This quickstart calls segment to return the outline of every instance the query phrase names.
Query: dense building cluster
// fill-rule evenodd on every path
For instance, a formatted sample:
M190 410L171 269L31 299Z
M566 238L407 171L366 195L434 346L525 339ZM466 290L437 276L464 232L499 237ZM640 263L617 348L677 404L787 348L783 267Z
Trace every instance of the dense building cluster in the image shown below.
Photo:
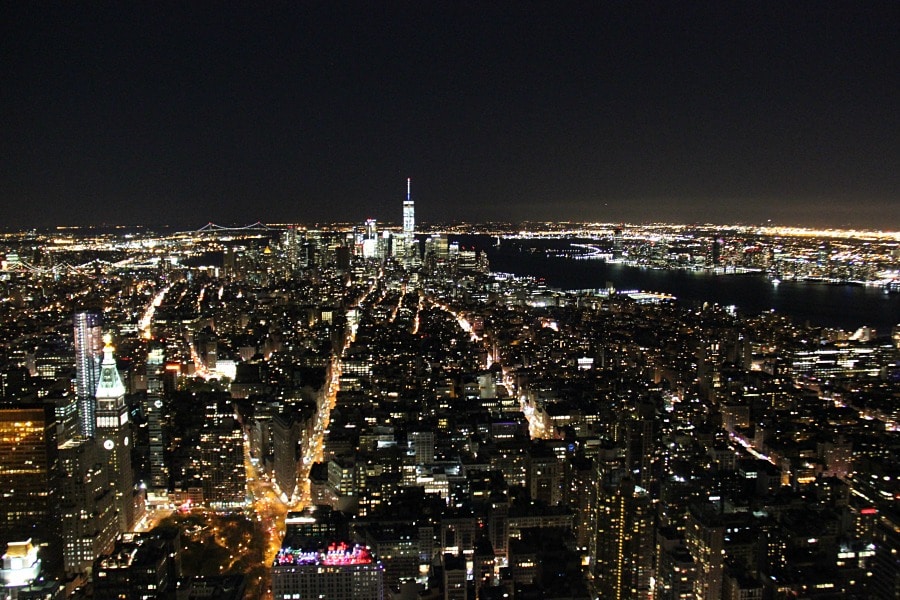
M416 236L412 201L406 200L402 231L368 223L327 229L249 227L173 234L8 235L0 288L0 538L6 550L0 575L15 598L239 598L251 592L281 600L309 598L628 598L657 599L896 598L900 589L899 459L900 329L890 336L795 325L776 312L747 317L715 305L684 306L660 294L554 290L535 279L490 272L485 254L445 232ZM252 520L266 531L272 545L263 562L267 586L238 568L240 547L213 573L188 578L184 552L209 526L151 528L164 515L199 511ZM614 230L609 251L635 256L639 247ZM728 262L731 248L723 242L718 260Z
M495 232L509 238L529 241L540 240L562 240L579 242L552 246L545 250L554 256L611 261L649 268L706 271L724 274L745 273L762 273L776 280L794 280L877 285L894 292L900 291L900 236L895 232L805 229L764 226L673 225L669 224L625 225L566 223L562 224L534 223L510 236L513 226L494 226Z

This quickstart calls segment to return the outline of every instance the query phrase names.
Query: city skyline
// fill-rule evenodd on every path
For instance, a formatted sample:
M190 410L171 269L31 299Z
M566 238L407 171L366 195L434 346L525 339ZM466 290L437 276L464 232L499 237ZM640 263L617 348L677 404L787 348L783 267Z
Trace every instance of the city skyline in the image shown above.
M718 600L727 597L894 598L899 587L897 514L900 357L900 233L795 231L763 227L583 225L452 227L415 238L415 208L409 191L403 229L373 220L335 227L206 227L199 231L88 228L4 235L0 264L0 473L6 492L0 504L0 549L5 548L1 580L13 597L114 599L132 595L174 598L189 588L223 600L359 599L546 597L626 597Z
M553 220L723 222L898 229L898 80L890 59L898 47L891 32L900 17L896 4L794 6L715 4L686 7L571 4L562 10L536 4L421 6L399 3L381 7L304 5L257 11L239 7L157 6L142 9L14 6L4 24L1 102L9 116L0 129L0 191L8 228L108 223L186 226L201 223L361 221L372 216L399 223L404 178L412 177L418 221Z

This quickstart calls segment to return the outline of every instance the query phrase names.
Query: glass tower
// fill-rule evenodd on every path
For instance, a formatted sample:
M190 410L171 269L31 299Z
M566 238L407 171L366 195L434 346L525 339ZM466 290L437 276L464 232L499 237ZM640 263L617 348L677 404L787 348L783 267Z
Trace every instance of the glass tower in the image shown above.
M100 371L100 360L103 348L102 331L102 317L100 313L93 311L79 311L74 314L74 342L76 365L76 398L78 406L78 415L79 433L84 437L94 437L95 431L95 418L96 404L95 395L99 381Z
M411 179L408 178L407 183L407 195L406 199L403 203L403 233L411 238L414 233L415 229L414 203L411 199L410 191Z

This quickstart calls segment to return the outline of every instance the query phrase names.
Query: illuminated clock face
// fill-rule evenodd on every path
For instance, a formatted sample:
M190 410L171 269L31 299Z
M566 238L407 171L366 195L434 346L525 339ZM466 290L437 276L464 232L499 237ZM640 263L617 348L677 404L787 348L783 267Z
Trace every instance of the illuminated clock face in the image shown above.
M163 404L161 400L157 399L154 403L154 406L157 408L162 408Z
M127 447L129 444L129 437L126 436L123 441L125 446Z
M107 450L111 450L114 448L114 444L113 440L109 439L106 439L103 443L103 447Z

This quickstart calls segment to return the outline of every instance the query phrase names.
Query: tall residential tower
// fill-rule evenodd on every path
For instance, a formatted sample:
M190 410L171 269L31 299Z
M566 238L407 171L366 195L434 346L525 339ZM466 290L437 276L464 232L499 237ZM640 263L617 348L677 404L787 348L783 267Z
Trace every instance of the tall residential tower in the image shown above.
M84 438L95 436L95 418L96 402L94 397L99 382L100 372L100 361L103 346L101 329L102 323L102 317L99 312L91 311L80 311L75 313L73 320L74 330L74 340L76 367L76 387L75 392L78 409L78 431Z

